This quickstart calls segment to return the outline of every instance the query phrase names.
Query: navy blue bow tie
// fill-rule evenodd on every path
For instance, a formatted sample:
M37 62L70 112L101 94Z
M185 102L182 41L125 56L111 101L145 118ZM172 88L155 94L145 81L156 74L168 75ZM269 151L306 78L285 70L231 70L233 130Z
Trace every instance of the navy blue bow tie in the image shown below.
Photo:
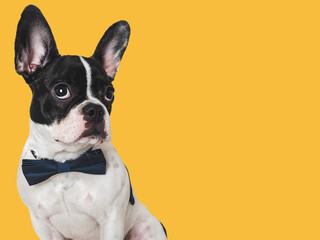
M48 159L35 160L27 159L22 159L22 170L25 177L30 186L37 184L46 180L52 176L59 173L68 172L80 172L90 174L97 174L101 175L106 173L106 161L103 152L99 149L97 150L90 150L86 152L80 156L76 159L72 160L68 160L63 163Z

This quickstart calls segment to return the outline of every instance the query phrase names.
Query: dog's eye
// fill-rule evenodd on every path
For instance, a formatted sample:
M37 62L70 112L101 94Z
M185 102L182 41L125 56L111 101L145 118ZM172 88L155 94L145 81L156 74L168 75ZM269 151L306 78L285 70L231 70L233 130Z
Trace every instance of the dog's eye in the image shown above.
M59 84L54 88L54 92L57 98L60 99L66 99L72 96L71 95L71 94L67 85L65 84Z
M105 98L107 101L111 101L113 99L114 95L114 91L113 87L108 87L106 91Z

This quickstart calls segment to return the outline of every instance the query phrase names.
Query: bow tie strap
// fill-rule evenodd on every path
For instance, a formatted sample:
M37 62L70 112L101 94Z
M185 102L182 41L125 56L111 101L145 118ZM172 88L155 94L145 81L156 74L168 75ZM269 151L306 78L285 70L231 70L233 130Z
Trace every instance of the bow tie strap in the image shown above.
M90 150L86 152L80 156L76 159L72 160L67 160L64 162L57 162L53 160L47 159L36 160L24 159L22 161L22 170L25 177L27 181L30 186L44 181L56 174L67 172L80 172L88 174L96 174L101 175L106 173L106 161L103 153L100 148L96 150Z

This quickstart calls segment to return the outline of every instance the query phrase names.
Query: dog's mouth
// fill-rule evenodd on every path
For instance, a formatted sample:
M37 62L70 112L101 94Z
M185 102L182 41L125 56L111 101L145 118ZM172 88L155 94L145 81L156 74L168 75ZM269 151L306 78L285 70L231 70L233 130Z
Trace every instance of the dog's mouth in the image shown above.
M96 124L91 122L87 122L85 125L86 129L84 131L81 135L80 138L86 138L86 137L95 139L97 138L103 141L107 138L107 133L105 129L105 122L103 121Z

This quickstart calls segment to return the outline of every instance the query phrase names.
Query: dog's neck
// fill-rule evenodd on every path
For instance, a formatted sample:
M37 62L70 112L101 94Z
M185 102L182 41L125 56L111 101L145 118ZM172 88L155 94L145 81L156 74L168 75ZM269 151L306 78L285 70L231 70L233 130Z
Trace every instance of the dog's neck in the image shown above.
M89 142L85 142L83 143L79 142L68 144L62 143L54 140L50 135L50 126L42 125L35 123L30 119L30 130L29 137L27 142L28 147L28 151L34 151L34 156L38 159L44 158L48 159L52 159L59 162L63 162L69 159L75 159L83 153L91 148L97 147L97 144L93 144Z

